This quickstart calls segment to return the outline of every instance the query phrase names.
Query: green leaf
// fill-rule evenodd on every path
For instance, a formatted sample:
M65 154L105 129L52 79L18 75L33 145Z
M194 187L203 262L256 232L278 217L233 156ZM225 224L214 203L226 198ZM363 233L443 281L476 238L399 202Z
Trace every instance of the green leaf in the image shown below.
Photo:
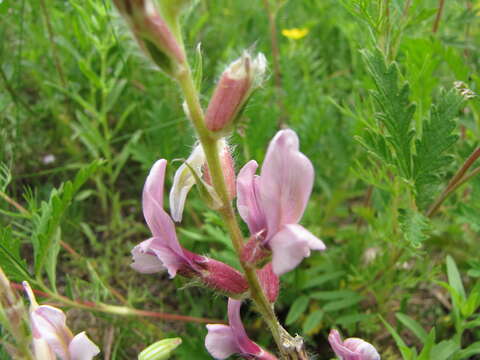
M138 356L138 360L165 360L169 359L173 352L182 342L182 338L171 338L167 339L163 339L149 346L141 352Z
M336 311L354 306L362 300L362 297L359 295L348 298L345 298L340 300L336 300L328 303L323 306L323 311L328 312Z
M322 310L317 310L315 311L310 313L305 320L303 324L303 333L307 334L311 334L316 329L319 327L323 319L324 315L324 311Z
M286 325L289 325L295 322L306 310L310 299L306 296L300 296L300 297L296 299L294 303L291 306L286 319Z
M345 271L336 271L332 272L329 272L319 276L312 277L312 279L307 281L305 285L302 287L305 289L313 287L317 287L332 280L334 280L340 278L345 275Z
M101 161L96 161L81 169L74 178L73 182L69 181L63 184L60 188L52 190L49 201L42 203L39 211L32 215L33 227L32 242L34 251L35 267L35 274L39 275L46 264L47 268L47 273L52 286L54 286L55 279L54 272L56 257L58 254L58 245L60 237L58 232L63 216L74 199L75 194L79 191L81 187L99 167Z
M457 356L457 359L461 360L464 359L470 359L473 355L477 355L480 354L480 341L478 341L467 347L467 348L460 351Z
M387 329L394 339L395 342L401 353L404 360L409 360L413 358L414 353L412 349L409 349L401 337L395 329L385 320L384 320L382 316L379 316L381 320L384 324Z
M429 229L430 223L429 219L422 214L418 212L411 209L399 209L399 219L400 227L403 233L405 240L415 247L419 247L422 243L424 241L428 238L426 233Z
M396 313L396 316L399 321L410 330L411 330L414 335L421 340L424 345L427 340L428 335L427 333L417 321L406 315L401 313Z
M430 353L430 360L446 360L452 355L459 349L459 345L453 340L445 340L433 346Z
M462 280L461 279L460 274L457 267L455 262L449 254L446 259L447 270L448 282L452 288L456 290L456 291L460 296L462 300L466 300L466 295Z
M22 259L20 255L20 246L21 244L20 239L13 237L11 230L8 228L0 229L0 266L9 278L16 281L21 281L30 279L30 275L25 260Z
M421 209L425 209L432 201L438 190L438 186L442 179L442 174L445 170L446 166L451 163L452 157L445 153L457 142L458 136L452 134L456 127L454 119L458 112L463 101L463 99L454 88L449 91L442 93L437 104L432 106L430 113L430 119L423 122L422 138L416 141L416 154L413 161L414 165L414 177L417 206Z
M398 84L398 69L395 63L387 65L381 52L378 50L371 52L364 50L362 54L367 65L369 71L375 83L377 90L373 92L373 96L379 108L379 113L377 118L384 127L387 133L384 137L392 147L396 156L395 161L400 174L406 178L410 179L412 174L411 155L412 140L414 135L412 128L412 121L416 106L409 101L409 87L406 83L400 88ZM382 154L386 152L380 148L374 152ZM378 136L375 142L379 143ZM380 129L377 133L381 134Z
M319 300L330 300L346 298L352 297L359 296L355 291L349 290L335 290L331 291L322 291L314 292L309 295L312 298Z

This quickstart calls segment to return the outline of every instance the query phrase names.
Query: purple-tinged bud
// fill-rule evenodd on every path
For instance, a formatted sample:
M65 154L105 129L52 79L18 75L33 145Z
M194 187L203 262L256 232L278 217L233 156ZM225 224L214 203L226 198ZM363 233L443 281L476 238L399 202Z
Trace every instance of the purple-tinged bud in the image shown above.
M359 338L348 338L343 341L338 331L334 329L332 329L329 335L328 340L333 350L340 360L380 360L380 356L374 346L367 342Z
M262 83L266 69L266 57L260 52L254 60L249 53L245 52L241 57L229 65L222 74L208 106L205 116L207 128L213 132L224 131L228 130L243 108L252 92Z
M174 75L177 65L185 62L185 55L180 44L171 27L157 9L153 0L114 0L118 9L127 20L137 40L146 53L149 54L156 64L169 75Z
M201 271L201 279L208 287L226 294L231 297L243 294L248 290L248 285L243 275L238 271L226 264L209 258L205 258L205 262L200 265L204 266L205 270Z

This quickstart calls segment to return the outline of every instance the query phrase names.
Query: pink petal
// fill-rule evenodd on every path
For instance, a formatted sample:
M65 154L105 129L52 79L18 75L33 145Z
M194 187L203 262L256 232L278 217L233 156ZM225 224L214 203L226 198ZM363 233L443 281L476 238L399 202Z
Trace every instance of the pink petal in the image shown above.
M35 338L44 340L55 353L62 359L68 360L68 346L73 336L66 325L66 318L64 313L60 310L54 307L46 305L43 305L36 308L31 314L32 331Z
M380 360L380 356L377 351L372 345L365 341L361 339L357 338L349 338L344 341L342 341L341 337L338 331L334 329L332 329L329 335L328 340L331 346L335 353L340 359L345 360Z
M359 338L349 338L344 341L344 346L356 353L360 355L360 360L380 360L380 356L377 351L373 345Z
M237 343L239 349L241 350L240 353L245 354L253 355L261 353L262 349L258 345L248 338L242 322L240 315L241 301L229 298L228 303L228 317L230 326Z
M171 248L161 238L151 238L139 244L131 251L134 258L134 262L131 266L138 271L144 273L156 272L157 270L166 268L171 278L175 277L178 270L185 264L191 262L184 256L182 248L179 254Z
M141 243L133 248L131 252L133 257L133 263L130 265L133 269L141 273L149 274L164 271L165 268L159 258L150 249L151 243L153 240L153 238L146 240Z
M299 151L299 141L295 132L291 130L287 129L278 132L271 142L268 149L262 168L260 178L260 193L263 210L267 218L268 237L274 236L281 228L285 224L296 224L302 216L308 201L312 189L314 176L314 169L309 159Z
M85 332L81 332L74 337L70 343L69 348L70 360L91 360L96 355L100 353L99 348L86 336Z
M233 334L232 327L224 325L209 324L207 325L208 333L205 339L205 346L209 353L216 359L225 359L234 354L240 352L240 349L239 349Z
M272 262L274 274L281 275L293 269L306 257L310 256L310 250L325 250L326 248L323 242L312 234L302 226L294 224L284 226L282 230L275 234L274 236L268 243L272 251Z
M237 179L237 207L240 215L248 226L251 234L255 234L265 229L266 225L265 215L259 202L259 177L255 175L256 170L258 166L257 161L251 160L239 172Z
M177 240L174 223L170 217L163 208L163 197L164 179L167 161L163 159L161 159L154 164L148 176L144 187L142 203L144 216L147 223L154 237L162 239L168 246L178 254L182 253L181 247Z

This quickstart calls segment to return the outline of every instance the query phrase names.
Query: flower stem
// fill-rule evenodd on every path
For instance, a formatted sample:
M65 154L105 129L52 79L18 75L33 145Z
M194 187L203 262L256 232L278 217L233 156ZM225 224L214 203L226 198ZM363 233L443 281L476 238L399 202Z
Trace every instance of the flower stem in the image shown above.
M240 258L244 240L231 202L229 196L218 152L217 139L205 126L204 115L199 99L199 96L195 86L190 66L186 63L177 73L177 80L183 92L188 109L190 117L204 151L212 181L213 186L222 203L220 211L221 216L227 228L238 256ZM277 319L272 306L269 302L263 290L256 272L255 268L242 261L241 265L245 274L249 286L251 299L253 300L259 312L269 327L275 341L281 353L282 359L307 359L298 354L303 352L302 346L293 346L293 344L301 342L301 339L294 339L279 323Z

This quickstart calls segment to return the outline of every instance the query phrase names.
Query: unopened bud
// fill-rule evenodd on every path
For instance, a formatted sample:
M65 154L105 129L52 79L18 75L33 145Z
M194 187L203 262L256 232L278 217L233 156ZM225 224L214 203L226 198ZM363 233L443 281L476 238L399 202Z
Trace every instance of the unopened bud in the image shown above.
M138 356L138 360L165 360L169 359L173 352L182 342L182 338L171 338L167 339L163 339L149 346L141 352Z
M222 262L208 258L205 258L206 261L200 265L205 268L201 273L201 279L203 283L214 290L221 292L231 297L236 297L245 293L248 289L248 284L243 275L239 271Z
M241 112L253 90L260 86L263 80L266 68L266 57L260 52L254 60L249 53L245 52L242 57L231 63L221 76L216 88L214 91L205 115L207 128L214 132L223 131L227 131Z
M169 75L173 75L176 71L177 65L185 62L185 56L181 46L170 25L165 20L157 9L153 0L114 0L118 9L127 20L135 36L142 47L151 57L158 66Z

